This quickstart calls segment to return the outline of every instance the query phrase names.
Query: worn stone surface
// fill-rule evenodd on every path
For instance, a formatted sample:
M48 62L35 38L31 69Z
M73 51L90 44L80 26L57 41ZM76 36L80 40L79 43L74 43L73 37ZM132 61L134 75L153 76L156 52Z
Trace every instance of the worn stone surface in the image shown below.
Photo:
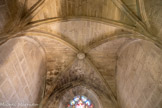
M0 100L1 105L3 103L17 105L22 104L20 103L33 104L31 103L39 104L40 101L42 97L42 93L44 88L44 84L43 82L45 79L44 74L45 76L45 69L44 56L38 48L38 47L31 42L22 38L18 39L14 39L10 40L0 47L1 52L0 55L0 80L0 91L1 95ZM17 108L20 106L15 106L15 108ZM0 107L5 107L3 106L0 105ZM6 107L10 108L10 106Z
M128 45L125 49L123 49L121 54L118 59L117 70L117 88L118 97L120 104L123 108L158 108L162 107L159 102L161 101L162 94L161 89L162 89L159 85L159 81L161 78L162 72L161 74L162 66L161 68L162 58L162 51L156 47L156 46L151 43L144 41L139 41Z
M115 27L103 24L90 21L69 21L67 22L56 22L45 25L41 25L37 27L32 28L32 30L37 30L38 32L49 33L54 34L52 35L60 38L68 42L76 47L80 50L82 50L87 47L94 43L96 43L106 38L108 38L115 35L121 35L119 34L130 33L120 28Z
M110 87L109 89L112 91L114 96L116 97L116 88L115 71L116 67L117 53L121 46L125 44L125 43L134 40L132 39L123 38L110 41L106 41L101 44L100 47L97 43L101 41L102 40L107 39L112 36L110 35L129 33L121 29L117 29L116 27L108 26L106 25L93 22L85 21L68 21L70 22L66 22L53 24L46 25L45 27L43 26L38 27L38 31L39 30L44 32L47 31L56 35L56 37L63 39L63 40L68 42L77 48L84 51L86 48L96 43L97 44L96 48L93 49L93 48L89 51L85 53L85 59L88 58L92 61L93 65L96 67L97 71L101 72L102 75ZM54 86L53 83L56 80L60 73L64 72L64 70L72 60L77 58L77 52L73 51L73 49L72 48L67 46L65 42L55 40L53 35L52 34L51 38L47 38L39 36L33 36L33 38L40 42L45 49L46 50L47 60L47 68L48 72L47 77L47 95L51 87ZM80 71L77 69L73 69L70 71ZM68 79L73 76L70 74ZM88 67L84 67L86 71ZM89 83L93 83L92 79ZM83 67L82 66L78 69L82 69ZM63 76L62 80L66 79ZM69 82L66 83L70 83L70 79L66 81L69 81ZM77 75L76 75L76 77L81 77ZM96 27L98 28L96 31ZM44 34L39 34L42 35ZM83 72L84 74L84 69ZM85 75L88 76L90 75ZM78 80L77 78L76 81Z
M13 102L27 101L32 100L32 103L39 94L40 86L44 87L41 79L43 72L47 71L46 80L46 88L45 95L42 100L48 107L56 107L61 101L57 96L61 97L65 96L61 91L68 91L67 86L74 86L79 85L87 86L94 91L100 99L104 108L116 108L120 107L127 108L161 108L162 99L161 98L162 84L161 65L161 53L155 45L162 49L161 32L161 0L90 0L0 0L0 43L1 47L0 56L0 101ZM2 43L17 36L26 36L31 37L33 41L39 44L39 46L35 46L31 43L17 38L18 41L6 42L3 46ZM133 42L137 39L146 39L155 44L152 44L142 41L138 44L128 44L129 42ZM81 52L85 54L85 59L78 59L77 54ZM40 48L44 50L45 56L39 51ZM42 61L44 56L46 60ZM45 62L48 67L45 68ZM43 102L39 105L42 106Z

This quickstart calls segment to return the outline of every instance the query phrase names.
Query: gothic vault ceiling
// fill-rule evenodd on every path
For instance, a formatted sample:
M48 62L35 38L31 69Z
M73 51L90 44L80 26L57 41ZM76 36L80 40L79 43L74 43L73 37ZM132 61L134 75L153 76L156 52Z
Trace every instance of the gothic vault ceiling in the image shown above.
M62 0L6 0L6 2L1 2L5 11L4 14L4 18L0 27L1 30L0 39L1 44L12 38L22 36L28 36L40 43L46 54L47 73L45 97L42 101L42 106L51 99L51 95L54 95L68 86L71 88L77 85L80 86L80 85L88 87L95 91L99 95L107 96L107 103L111 103L111 107L118 107L116 87L116 65L118 58L118 54L124 45L137 39L142 39L150 41L154 43L159 47L162 48L162 43L161 39L162 27L162 18L155 15L161 15L159 10L162 9L159 5L160 0L151 0L149 1L135 0ZM154 9L149 9L150 5L154 5ZM63 92L58 95L63 96ZM150 32L153 26L153 32Z

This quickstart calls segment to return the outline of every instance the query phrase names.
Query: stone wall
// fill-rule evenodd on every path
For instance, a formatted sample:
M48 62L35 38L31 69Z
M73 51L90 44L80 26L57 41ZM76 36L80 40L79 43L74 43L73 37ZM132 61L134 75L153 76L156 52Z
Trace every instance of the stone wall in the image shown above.
M126 46L119 55L117 67L117 85L118 97L121 107L122 108L162 108L162 88L160 80L162 80L162 65L161 67L162 61L162 51L156 47L156 46L151 43L144 41L136 41L127 45Z
M0 108L1 108L5 105L13 104L14 105L23 105L21 108L29 108L29 106L25 107L24 103L25 104L37 104L39 103L41 98L42 98L44 85L45 72L46 70L44 58L45 56L40 49L38 44L30 38L25 37L23 38L17 38L10 40L1 46L0 47ZM19 108L21 107L16 106L13 108ZM6 108L10 108L9 105L8 107L4 107ZM34 106L34 108L36 107L37 108L39 106Z
M2 30L6 23L7 22L6 19L8 20L10 14L9 13L8 7L5 1L6 0L0 0L0 32L2 32Z

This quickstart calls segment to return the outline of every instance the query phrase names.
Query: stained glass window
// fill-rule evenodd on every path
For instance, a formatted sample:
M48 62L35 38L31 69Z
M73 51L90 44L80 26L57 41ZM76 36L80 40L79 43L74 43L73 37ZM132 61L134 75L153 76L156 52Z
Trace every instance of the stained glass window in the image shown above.
M68 103L67 108L93 108L93 105L89 99L88 101L88 98L84 96L76 96L72 99L74 100L71 100L69 104Z

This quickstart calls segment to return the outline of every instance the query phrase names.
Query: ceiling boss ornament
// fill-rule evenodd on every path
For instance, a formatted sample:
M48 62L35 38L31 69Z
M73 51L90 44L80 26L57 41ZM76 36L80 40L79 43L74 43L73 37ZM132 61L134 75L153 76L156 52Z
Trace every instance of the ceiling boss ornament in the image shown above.
M83 60L85 57L85 53L79 53L78 52L77 57L79 60Z

